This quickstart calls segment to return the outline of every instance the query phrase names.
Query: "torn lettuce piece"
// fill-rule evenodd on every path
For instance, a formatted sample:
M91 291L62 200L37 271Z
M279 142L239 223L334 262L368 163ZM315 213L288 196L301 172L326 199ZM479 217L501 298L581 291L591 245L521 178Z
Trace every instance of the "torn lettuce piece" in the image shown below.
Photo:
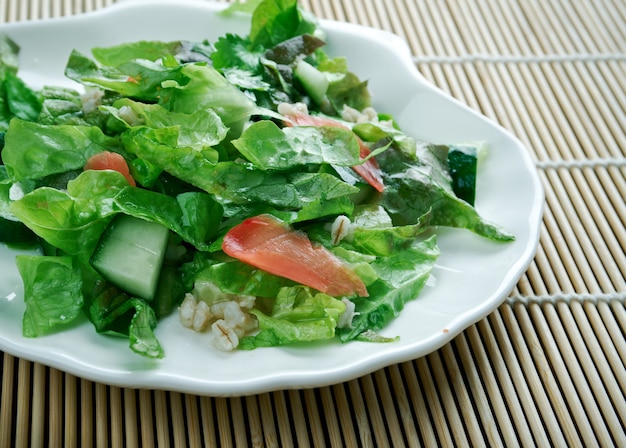
M252 295L258 297L273 298L277 296L282 288L296 285L293 281L265 272L250 265L236 260L231 261L219 262L213 262L195 275L194 282L209 282L215 285L224 293L240 295Z
M353 133L349 130L338 127L324 126L317 127L307 126L289 127L281 129L271 121L260 121L249 126L240 137L232 142L239 152L257 167L262 170L287 170L301 165L312 164L332 164L340 166L353 166L361 163L359 144Z
M126 127L144 127L152 129L169 129L166 140L174 146L187 147L199 150L205 150L222 142L228 133L228 129L213 109L199 109L189 113L168 111L160 105L137 102L127 98L123 98L115 102L112 107L102 107L109 112Z
M279 346L299 342L307 342L331 339L335 336L338 321L346 306L344 302L322 293L313 293L309 288L302 286L282 288L267 313L259 309L252 309L251 312L258 318L260 331L257 335L243 337L238 348L246 350L262 347Z
M318 27L318 23L316 18L299 7L297 0L265 0L258 3L253 11L249 36L253 46L261 46L266 48L270 48L290 38L304 34L314 34Z
M68 125L43 125L19 119L13 119L10 124L5 137L5 145L2 151L2 158L9 176L16 181L28 179L38 179L54 174L58 174L83 168L87 160L92 156L103 151L120 152L119 139L105 135L101 129L96 126Z
M154 62L168 56L175 56L181 53L186 45L181 41L153 41L144 40L140 41L130 42L107 47L95 47L90 50L95 60L102 65L112 67L118 67L138 59L142 59Z
M56 124L78 124L87 125L88 123L84 120L83 107L80 94L74 89L59 87L51 87L45 86L41 92L43 99L42 108L37 121L41 124L53 125Z
M386 257L378 257L371 264L379 278L368 286L369 298L354 298L356 315L353 320L351 328L338 328L338 335L343 342L358 338L361 333L369 330L374 332L383 328L389 321L398 316L408 301L416 299L426 282L439 255L435 236L431 236L425 240L416 242L407 249L395 252Z
M84 300L82 292L82 276L80 267L75 258L68 256L44 256L18 255L15 260L24 285L24 299L26 307L23 317L22 330L24 337L38 337L71 323L81 315Z
M355 212L349 235L347 239L356 249L365 253L383 257L388 256L397 251L403 250L410 246L416 239L420 235L430 227L430 210L419 217L414 224L394 226L388 213L381 206L362 206Z
M47 242L69 255L76 255L83 263L87 263L102 233L113 217L112 198L128 184L122 175L116 172L99 171L95 177L92 171L87 171L74 182L68 183L68 192L49 187L43 187L33 190L20 199L11 203L11 212L32 231Z
M198 63L181 65L180 72L184 78L173 78L163 82L159 91L159 103L172 112L178 112L191 114L201 108L211 108L218 114L226 126L238 132L245 121L249 119L257 107L253 101L235 86L229 83L225 77L214 68L204 64Z
M0 114L1 122L5 123L5 126L1 126L0 129L6 129L11 118L15 117L29 121L36 121L41 111L43 99L40 93L28 87L22 79L12 70L0 70L0 109L4 109Z
M74 50L66 63L65 74L68 78L87 86L94 86L119 93L124 96L145 101L155 102L160 98L163 82L175 79L183 83L187 80L185 75L181 73L181 66L176 64L166 66L159 62L151 61L147 59L134 59L117 66L102 66L84 54Z

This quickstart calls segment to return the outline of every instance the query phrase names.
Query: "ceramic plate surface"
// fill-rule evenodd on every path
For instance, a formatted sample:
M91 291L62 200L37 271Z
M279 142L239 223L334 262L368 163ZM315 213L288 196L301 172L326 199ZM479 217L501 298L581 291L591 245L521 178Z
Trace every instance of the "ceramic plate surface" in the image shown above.
M180 325L176 313L160 323L156 332L167 356L159 361L145 359L131 352L125 340L99 335L85 319L65 331L34 339L22 338L21 319L24 309L22 283L14 263L16 251L0 246L0 348L8 353L51 366L84 378L118 386L151 388L212 395L242 395L280 389L314 387L337 383L361 376L383 367L423 356L437 349L500 305L529 265L537 247L543 202L543 191L527 150L509 133L436 89L420 76L412 63L408 47L399 37L373 29L343 23L323 21L322 26L328 37L327 51L332 55L347 57L351 70L368 80L376 109L392 113L403 129L418 139L444 143L484 140L489 144L489 154L480 167L476 207L484 217L501 225L516 235L516 242L505 244L495 243L462 230L442 229L439 233L441 256L433 272L436 282L426 287L418 298L408 303L401 315L381 332L387 336L400 336L398 343L380 344L355 342L342 345L338 342L225 353L213 348L208 335L195 334ZM248 34L250 18L241 16L227 18L216 13L226 5L208 2L207 1L128 1L94 12L66 18L7 24L1 29L20 45L20 74L31 86L56 85L77 86L63 76L66 59L74 48L88 54L91 48L144 39L169 40L213 40L227 33Z

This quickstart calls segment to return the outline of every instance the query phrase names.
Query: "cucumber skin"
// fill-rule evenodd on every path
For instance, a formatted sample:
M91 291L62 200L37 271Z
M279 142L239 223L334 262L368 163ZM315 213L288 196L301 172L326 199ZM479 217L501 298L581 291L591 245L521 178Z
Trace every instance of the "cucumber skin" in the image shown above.
M169 230L160 224L127 215L118 215L103 234L99 243L91 258L91 264L106 280L133 296L148 300L152 300L155 296L169 236Z
M477 171L478 157L478 148L470 145L453 145L449 148L447 159L449 171L452 179L452 187L455 194L461 199L474 206L475 200Z
M300 60L294 70L294 75L302 85L313 101L319 105L323 102L329 85L329 82L324 73L321 72L315 67L303 60Z
M4 243L12 247L29 247L38 245L40 242L37 236L25 225L21 222L7 219L0 217L0 243Z

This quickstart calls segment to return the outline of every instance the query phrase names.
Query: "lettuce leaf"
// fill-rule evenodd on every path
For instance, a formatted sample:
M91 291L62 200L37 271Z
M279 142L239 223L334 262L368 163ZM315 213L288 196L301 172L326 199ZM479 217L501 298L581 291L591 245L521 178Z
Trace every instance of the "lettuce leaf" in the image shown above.
M180 53L184 45L181 41L150 41L143 40L106 47L95 47L91 49L92 54L97 62L102 65L112 67L118 67L137 59L142 59L154 62L162 58L169 56L174 56Z
M18 255L15 260L24 285L24 299L26 307L23 317L23 336L28 337L36 337L41 336L72 322L81 315L84 299L82 293L82 276L80 267L75 258L67 256L46 256Z
M350 243L358 250L365 253L383 257L389 256L410 246L416 239L420 235L428 229L430 224L430 210L418 218L415 224L396 226L391 223L391 218L381 206L370 207L360 207L353 217L354 221L349 239Z
M87 86L93 86L116 92L124 96L145 101L156 102L160 97L162 83L168 80L176 79L184 83L186 79L181 72L181 66L177 63L166 65L146 59L134 59L117 66L104 66L100 65L90 58L75 49L71 54L66 65L65 74L68 78Z
M295 286L294 282L290 280L270 274L240 261L234 260L235 261L218 262L212 263L195 276L195 281L204 281L214 283L223 293L243 295L253 295L258 297L273 298L277 296L283 287L291 286Z
M160 134L154 134L155 138L159 138L162 142L166 141L173 146L186 147L196 150L207 150L223 141L227 137L228 129L214 110L209 108L195 110L189 113L169 111L157 104L148 104L134 101L126 97L115 102L111 107L102 107L108 111L127 128L168 129Z
M301 165L312 164L332 164L342 166L353 166L361 163L359 145L353 133L349 130L330 126L312 127L304 126L281 128L271 121L259 121L246 129L239 139L231 141L240 153L261 170L287 170Z
M321 198L331 199L356 193L359 189L344 182L331 174L323 173L263 171L255 168L250 164L229 161L214 163L215 157L188 147L178 147L160 142L168 140L162 137L166 129L156 130L138 127L130 129L121 136L128 151L184 181L220 198L239 204L248 204L256 202L264 203L274 206L298 209Z
M113 216L113 197L128 185L123 176L115 172L98 172L88 171L68 185L68 192L49 187L42 187L32 191L19 200L11 202L11 212L36 234L40 237L67 254L77 256L85 265L97 244L101 234L108 225Z
M120 146L119 139L105 135L101 129L96 126L70 125L44 125L13 118L5 136L5 145L1 155L8 174L14 181L20 181L28 179L39 179L54 174L62 173L83 168L88 158L102 151L107 151L119 152Z
M417 241L405 250L395 252L386 257L379 257L371 263L379 278L368 286L369 297L354 299L356 314L352 321L352 326L348 328L340 328L337 332L342 342L358 338L360 334L366 331L376 331L381 329L392 319L398 316L407 302L416 298L425 284L439 255L435 236L432 236L423 241Z
M225 77L214 68L210 66L198 63L181 65L180 72L185 78L179 79L173 78L163 82L159 91L159 103L172 112L192 113L199 109L208 108L215 110L225 124L230 127L236 126L250 117L257 107L253 101L237 88L228 82Z
M342 301L322 293L314 294L309 288L300 286L282 288L273 303L270 311L264 312L258 309L250 310L258 318L260 331L255 336L248 336L241 339L239 348L246 350L262 347L277 346L300 342L307 342L331 339L335 336L338 319L345 310L345 305Z

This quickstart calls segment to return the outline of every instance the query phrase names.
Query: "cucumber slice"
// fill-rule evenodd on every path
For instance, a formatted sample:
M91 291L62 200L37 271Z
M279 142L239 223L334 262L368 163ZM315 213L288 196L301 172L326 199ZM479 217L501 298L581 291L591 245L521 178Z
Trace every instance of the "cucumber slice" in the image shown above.
M329 85L329 81L325 74L304 60L300 60L297 64L294 70L294 75L300 82L313 101L319 105L323 102Z
M9 219L0 216L0 243L5 243L11 246L22 247L34 246L39 243L37 236L28 228L23 223Z
M450 145L447 160L450 174L452 179L452 187L456 196L474 206L475 200L478 155L480 151L480 146L468 144L461 144L457 145Z
M126 215L119 215L112 222L103 235L99 244L91 258L91 264L105 279L131 295L151 301L155 295L166 249L170 230L160 224Z

